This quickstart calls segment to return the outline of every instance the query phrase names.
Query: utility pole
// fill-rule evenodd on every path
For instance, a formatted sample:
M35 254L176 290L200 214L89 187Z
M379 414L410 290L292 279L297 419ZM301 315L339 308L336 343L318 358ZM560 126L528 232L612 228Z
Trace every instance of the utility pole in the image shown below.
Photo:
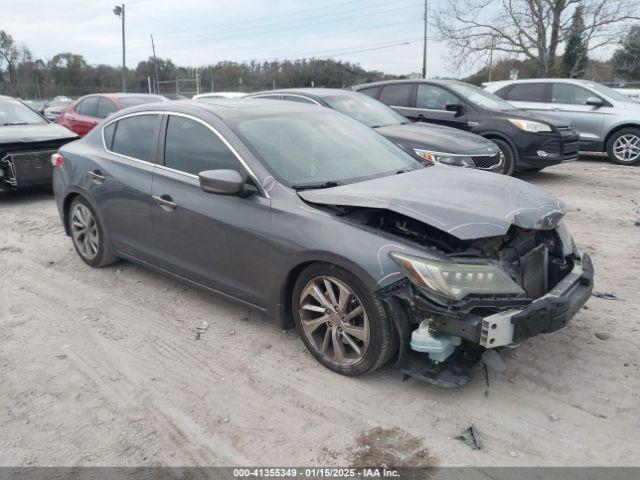
M154 91L155 94L156 92L156 84L159 80L159 76L158 69L157 60L154 42L153 35L150 35L151 39L153 56L155 74Z
M121 18L122 30L122 88L123 92L126 92L126 72L125 49L125 4L120 5L116 5L113 10L113 13L117 16Z
M423 55L422 78L426 78L427 66L427 22L428 0L425 0L424 5L424 32Z

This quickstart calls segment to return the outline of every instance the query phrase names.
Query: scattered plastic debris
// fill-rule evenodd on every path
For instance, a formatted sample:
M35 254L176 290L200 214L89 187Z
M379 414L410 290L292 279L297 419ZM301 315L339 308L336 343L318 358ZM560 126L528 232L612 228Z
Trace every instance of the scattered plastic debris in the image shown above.
M460 435L456 438L463 441L473 450L481 450L481 444L479 440L476 428L471 424L469 427L462 431Z
M598 298L609 300L618 300L618 298L615 294L614 292L593 292L592 295Z
M209 326L208 322L204 321L198 328L197 326L195 330L196 332L196 340L199 340L202 334L206 332L209 327Z
M507 368L499 353L494 349L488 349L483 353L482 357L482 361L485 366L499 373L503 373L506 372Z

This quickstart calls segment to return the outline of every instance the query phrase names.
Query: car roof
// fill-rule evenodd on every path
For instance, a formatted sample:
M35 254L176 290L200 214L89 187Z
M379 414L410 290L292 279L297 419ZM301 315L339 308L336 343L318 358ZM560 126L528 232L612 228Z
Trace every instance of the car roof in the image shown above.
M89 97L96 96L100 96L113 99L125 98L140 97L148 97L165 98L161 95L156 94L140 93L118 92L108 92L106 93L94 93L85 95L79 98L78 100Z
M162 110L168 112L174 111L178 113L196 114L208 112L223 120L253 114L257 116L281 113L292 113L309 111L314 112L333 112L329 109L319 109L313 105L288 101L254 98L233 99L217 98L202 102L190 99L150 103L128 108L122 111L126 114L138 112ZM116 118L117 113L112 118Z
M405 79L387 80L362 84L351 87L356 90L363 88L375 87L393 84L412 83L439 84L437 85L462 84L467 84L459 80L453 79L424 79L418 78L416 79Z
M249 96L255 96L269 94L297 94L309 96L309 97L322 98L329 96L347 95L354 95L356 92L349 90L340 89L336 88L304 87L302 88L293 88L270 90L263 91L252 94Z

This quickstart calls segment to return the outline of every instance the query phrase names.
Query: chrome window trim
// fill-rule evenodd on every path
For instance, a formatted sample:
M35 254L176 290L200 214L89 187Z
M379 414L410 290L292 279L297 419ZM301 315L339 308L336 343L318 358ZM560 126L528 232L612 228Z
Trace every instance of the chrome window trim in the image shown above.
M287 96L295 97L305 99L318 106L322 106L323 105L314 99L301 94L287 93L281 93L283 92L275 94L273 93L267 93L256 95L251 95L251 98L266 98L270 97L274 95L279 95L283 98L279 98L280 100L287 101L284 97Z
M446 110L432 109L416 107L391 106L389 107L393 108L397 108L413 110L424 111L432 112L437 113L445 113L453 115L457 112L453 112Z
M207 128L215 134L233 154L239 162L247 171L261 193L266 198L270 198L268 194L264 189L253 171L237 151L231 144L217 129L198 117L180 112L155 110L151 111L134 112L115 118L104 124L101 128L101 133L103 149L108 153L119 157L138 162L191 178L199 179L198 176L187 172L175 169L162 165L131 157L111 151L107 148L104 129L113 123L130 117L142 115L173 115L183 117L198 122Z

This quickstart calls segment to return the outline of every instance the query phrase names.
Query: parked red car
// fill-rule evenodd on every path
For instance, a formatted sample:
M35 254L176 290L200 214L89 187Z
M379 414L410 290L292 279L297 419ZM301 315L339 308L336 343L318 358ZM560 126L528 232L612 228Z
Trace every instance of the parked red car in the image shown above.
M116 111L129 107L142 104L155 102L168 101L165 97L159 95L143 94L111 93L107 94L93 94L82 97L74 102L61 113L56 122L63 125L67 128L80 136L84 136L96 126L100 121Z

